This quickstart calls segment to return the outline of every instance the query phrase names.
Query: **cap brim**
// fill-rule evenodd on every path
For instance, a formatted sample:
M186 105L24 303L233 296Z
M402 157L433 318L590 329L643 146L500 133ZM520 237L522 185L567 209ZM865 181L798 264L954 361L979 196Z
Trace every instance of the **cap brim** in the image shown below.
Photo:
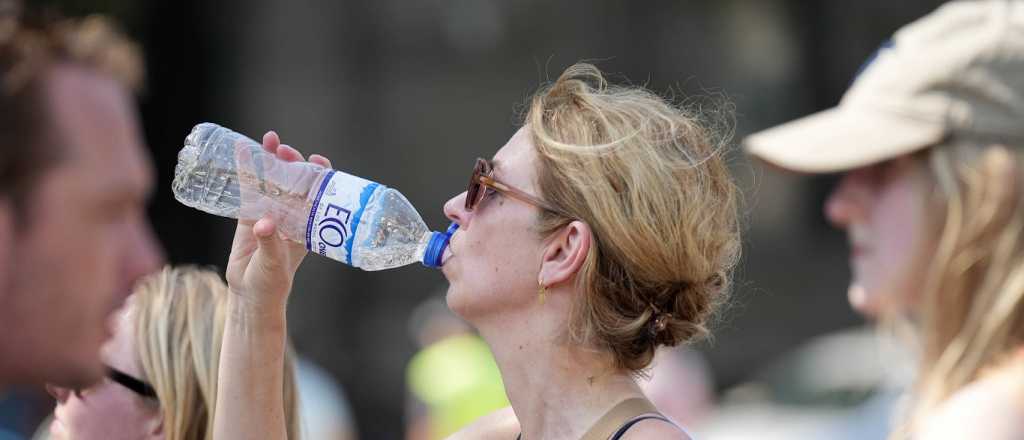
M940 142L945 137L945 130L938 124L904 118L876 112L852 110L836 107L751 135L744 140L747 153L774 165L797 172L816 173L827 173L844 171L872 164L925 148Z

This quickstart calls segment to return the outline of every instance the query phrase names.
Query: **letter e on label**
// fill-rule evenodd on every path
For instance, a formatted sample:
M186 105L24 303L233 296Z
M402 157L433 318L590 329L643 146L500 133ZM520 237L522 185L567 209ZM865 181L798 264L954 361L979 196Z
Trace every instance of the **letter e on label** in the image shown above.
M318 223L318 235L322 243L331 247L338 247L343 244L348 234L347 224L351 216L351 211L333 204L329 204L325 210L323 219Z

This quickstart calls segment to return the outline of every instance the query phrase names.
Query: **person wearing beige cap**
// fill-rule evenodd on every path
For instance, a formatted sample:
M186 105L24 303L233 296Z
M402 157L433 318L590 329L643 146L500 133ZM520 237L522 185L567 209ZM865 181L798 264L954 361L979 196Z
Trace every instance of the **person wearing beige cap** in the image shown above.
M997 1L954 1L898 31L859 75L838 106L753 135L745 140L747 152L775 166L803 173L841 173L840 182L827 201L824 211L831 222L849 232L852 278L849 297L853 307L868 315L911 323L919 349L919 369L905 409L898 416L893 438L1024 439L1024 1Z

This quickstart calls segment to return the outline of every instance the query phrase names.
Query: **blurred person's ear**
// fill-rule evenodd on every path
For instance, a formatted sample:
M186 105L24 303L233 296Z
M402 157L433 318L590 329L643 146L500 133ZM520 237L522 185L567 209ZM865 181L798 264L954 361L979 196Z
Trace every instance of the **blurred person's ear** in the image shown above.
M589 225L581 221L576 220L571 222L553 235L548 241L542 257L541 268L538 281L547 287L573 280L585 261L589 253L592 241L592 233Z

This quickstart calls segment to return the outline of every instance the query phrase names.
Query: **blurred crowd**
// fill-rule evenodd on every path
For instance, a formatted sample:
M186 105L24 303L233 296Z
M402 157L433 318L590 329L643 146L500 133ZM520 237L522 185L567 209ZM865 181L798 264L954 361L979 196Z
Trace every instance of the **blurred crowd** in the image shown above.
M899 29L863 63L841 100L827 109L733 140L708 110L607 75L589 62L574 63L530 95L510 139L497 152L480 151L467 186L442 206L452 224L441 255L445 288L422 288L426 297L403 321L414 353L403 361L404 376L384 379L404 386L402 420L360 417L346 388L320 360L327 355L292 342L290 301L305 294L295 280L309 248L284 238L272 190L239 188L252 216L240 215L223 270L191 264L170 264L145 209L148 198L171 183L157 176L135 99L146 90L144 48L102 15L71 17L16 0L0 0L0 284L0 439L157 439L268 438L356 439L367 426L396 425L408 440L485 438L864 439L1024 439L1024 122L1024 0L953 0ZM730 160L733 146L772 172L836 181L821 201L825 220L847 235L849 248L847 301L867 323L819 335L748 370L743 380L722 385L704 349L715 342L715 323L728 322L748 216ZM255 173L301 164L332 168L328 155L302 153L270 130L262 138ZM749 330L767 340L791 323ZM806 268L794 267L785 277L810 277Z

